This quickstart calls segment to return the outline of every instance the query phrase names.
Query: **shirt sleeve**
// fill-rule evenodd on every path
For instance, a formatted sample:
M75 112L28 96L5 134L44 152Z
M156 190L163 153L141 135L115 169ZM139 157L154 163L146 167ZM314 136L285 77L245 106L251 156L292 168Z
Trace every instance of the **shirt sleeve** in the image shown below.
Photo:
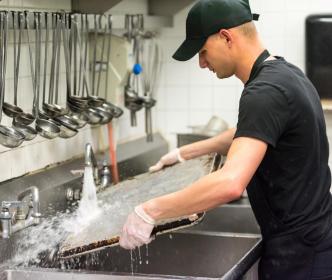
M285 130L286 128L290 113L287 98L283 92L279 89L269 85L254 85L256 86L251 86L244 90L240 100L237 128L234 138L241 137L252 137L261 140L274 147L276 147L278 140Z

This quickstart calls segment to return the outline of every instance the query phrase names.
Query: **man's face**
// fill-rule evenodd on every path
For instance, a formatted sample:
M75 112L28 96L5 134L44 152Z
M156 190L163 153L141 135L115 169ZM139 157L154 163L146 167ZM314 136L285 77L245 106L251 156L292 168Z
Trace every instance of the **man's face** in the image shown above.
M219 79L228 78L234 74L234 64L231 58L229 45L226 39L218 33L213 35L209 36L199 53L199 64L201 68L207 68L211 71L215 73Z

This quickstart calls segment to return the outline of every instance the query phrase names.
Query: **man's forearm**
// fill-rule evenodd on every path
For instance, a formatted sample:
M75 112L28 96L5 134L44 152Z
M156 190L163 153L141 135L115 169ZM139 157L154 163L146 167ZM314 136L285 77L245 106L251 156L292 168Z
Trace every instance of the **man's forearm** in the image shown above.
M220 170L204 177L194 183L190 186L180 191L156 198L146 202L142 206L146 213L155 220L164 220L166 219L184 216L208 210L217 206L231 201L240 197L242 190L236 187L236 183L226 176L221 175L222 171Z
M236 129L232 128L214 137L204 140L183 146L179 149L182 157L187 160L211 153L217 152L223 155L226 155L233 140Z

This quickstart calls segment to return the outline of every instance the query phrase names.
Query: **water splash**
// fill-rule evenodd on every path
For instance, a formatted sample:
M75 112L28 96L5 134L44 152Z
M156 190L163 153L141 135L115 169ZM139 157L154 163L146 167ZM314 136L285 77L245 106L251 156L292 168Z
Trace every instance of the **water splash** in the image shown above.
M96 192L96 187L94 181L92 168L86 166L84 176L82 197L77 210L73 214L67 211L64 213L58 213L56 216L45 219L38 225L33 227L30 227L18 233L17 232L18 238L15 238L15 242L13 256L10 261L11 266L38 266L43 264L43 262L50 262L57 253L58 247L67 236L72 233L76 233L80 231L102 212L101 207L99 207Z

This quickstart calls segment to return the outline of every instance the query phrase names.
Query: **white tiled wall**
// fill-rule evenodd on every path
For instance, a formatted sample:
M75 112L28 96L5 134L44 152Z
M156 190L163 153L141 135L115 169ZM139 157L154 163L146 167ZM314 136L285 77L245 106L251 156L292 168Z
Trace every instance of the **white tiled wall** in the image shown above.
M205 124L212 115L217 115L223 118L232 126L236 125L237 119L238 102L242 89L242 83L235 78L230 78L226 80L219 80L206 70L199 69L197 56L188 62L178 62L173 60L171 56L183 40L185 35L185 20L189 7L174 15L174 28L163 28L160 32L159 41L163 50L162 73L157 92L158 106L153 110L155 130L160 130L167 138L173 148L176 144L176 132L190 132L189 126ZM252 11L261 14L260 21L256 24L266 46L273 54L284 56L291 62L304 69L304 23L306 15L314 13L332 13L332 1L328 0L251 0ZM70 140L56 139L51 141L38 137L31 142L27 142L21 147L11 150L0 147L0 160L1 164L0 181L8 179L81 154L87 141L92 141L96 147L106 147L105 127L92 129L86 127L76 136ZM0 4L0 8L17 9L49 10L70 9L70 0L2 0ZM118 141L125 141L129 139L144 135L144 111L138 112L138 128L130 128L130 113L125 109L125 114L115 124ZM21 96L19 100L25 110L30 108L32 90L29 65L26 46L25 46L21 71L19 88L25 97ZM147 0L123 0L111 10L111 14L138 13L147 13ZM12 71L8 70L7 92L12 92ZM61 80L65 81L64 70L64 65L62 68ZM332 124L328 123L329 131L332 131ZM3 123L9 123L8 119L4 118Z

